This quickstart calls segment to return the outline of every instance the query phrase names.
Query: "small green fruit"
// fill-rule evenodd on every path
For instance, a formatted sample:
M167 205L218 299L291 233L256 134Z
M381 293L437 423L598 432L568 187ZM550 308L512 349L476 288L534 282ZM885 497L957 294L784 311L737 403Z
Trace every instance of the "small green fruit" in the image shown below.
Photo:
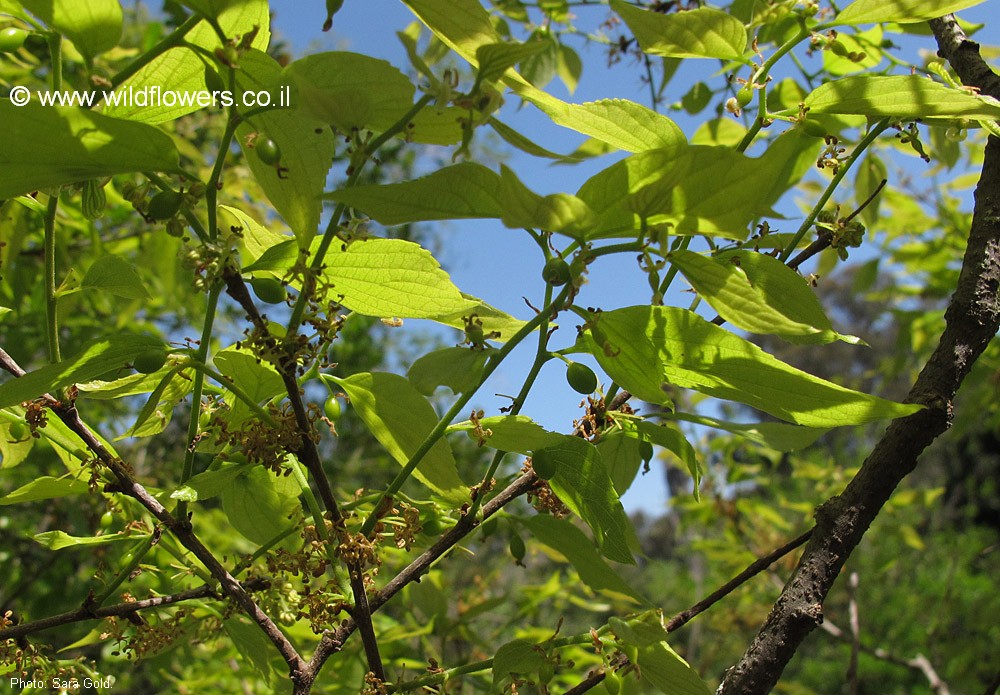
M139 373L150 374L158 371L166 362L167 355L165 351L160 349L152 349L141 353L134 359L133 364L134 369Z
M749 84L745 84L737 93L736 98L737 102L741 108L745 107L752 101L754 89Z
M14 27L6 27L0 31L0 52L13 52L21 48L30 33L26 30Z
M94 220L103 216L106 203L106 195L102 185L95 179L89 179L83 183L81 202L81 208L84 215L88 220Z
M114 516L111 511L107 511L102 514L99 522L100 528L106 530L110 528L114 522Z
M261 277L259 278L253 278L250 283L257 297L262 301L269 304L279 304L284 302L287 296L287 292L281 282L272 278Z
M512 533L509 543L509 550L515 561L519 564L521 563L526 553L526 547L522 538L516 533Z
M640 454L643 461L647 463L652 460L654 453L653 447L651 443L647 441L642 441L640 444Z
M967 136L967 132L965 128L961 128L956 126L949 126L945 132L945 137L949 140L955 142L961 142L965 140Z
M533 454L532 459L532 467L537 477L543 480L550 480L555 474L557 470L557 463L553 456L548 452L542 450Z
M597 378L594 372L587 366L583 364L574 362L569 364L566 373L566 379L570 386L577 392L585 395L593 393L596 389L598 384Z
M561 286L566 284L573 278L569 264L561 258L555 257L548 260L542 270L542 278L549 284L555 286Z
M147 215L154 220L167 220L176 215L180 208L182 201L182 194L172 191L162 191L151 198L148 204L147 211Z
M8 430L11 441L23 441L28 434L28 427L23 421L13 421L8 424Z
M324 415L330 420L335 422L340 419L343 411L339 400L335 396L331 396L326 401L324 405Z
M261 162L269 166L277 166L281 158L281 153L280 149L274 141L269 138L259 138L254 145L254 150Z
M807 135L818 138L824 138L827 134L827 130L822 124L814 119L805 119L799 121L799 125Z

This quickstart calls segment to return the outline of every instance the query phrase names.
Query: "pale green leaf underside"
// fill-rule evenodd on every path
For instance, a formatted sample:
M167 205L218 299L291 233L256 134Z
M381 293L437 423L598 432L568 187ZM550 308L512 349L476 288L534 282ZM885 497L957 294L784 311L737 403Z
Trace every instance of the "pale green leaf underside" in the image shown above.
M120 257L112 255L107 255L99 258L90 266L81 283L82 288L103 291L113 295L125 298L142 299L150 296L144 286L135 266Z
M57 478L50 476L41 476L0 498L0 506L71 496L89 494L89 486L86 480L67 478Z
M407 377L417 390L430 397L439 386L446 386L456 394L464 393L478 387L483 368L487 360L496 351L491 349L473 349L466 347L449 347L430 352L420 357L412 364L407 373Z
M187 47L174 47L156 57L122 84L117 91L132 94L133 98L122 101L116 105L105 105L104 113L120 118L154 124L175 119L204 107L194 100L194 93L207 89L205 74L206 65L216 65ZM258 30L251 44L252 49L266 51L270 38L269 21L269 5L267 0L243 0L231 3L216 16L224 35L231 37L242 36L257 26ZM216 32L203 20L184 36L186 42L211 52L221 44ZM164 98L144 106L134 96L136 91L151 87L157 87L177 93L189 93L179 101L188 100L187 104L182 103L168 104ZM247 68L241 63L241 73Z
M532 451L560 443L564 435L546 430L525 415L508 415L506 416L492 416L480 419L479 423L484 430L490 430L491 434L485 441L485 445L498 450L529 455ZM476 439L473 434L474 426L470 420L450 425L447 431L466 431L472 439Z
M914 118L945 118L1000 119L1000 102L990 98L940 84L920 75L892 76L880 76L856 75L825 83L806 96L804 103L812 113L853 114L875 117Z
M295 494L289 494L290 488L286 478L276 478L273 473L262 467L255 467L238 474L221 492L221 503L229 521L236 530L247 539L258 544L264 544L279 534L291 523L290 519L300 507Z
M829 427L858 424L908 415L922 409L919 405L896 403L845 388L790 367L747 341L689 311L675 307L635 306L600 314L585 335L584 344L616 382L643 400L661 404L668 400L662 387L667 384L688 388L719 398L743 403L792 423L814 427Z
M814 428L776 422L750 423L735 423L704 416L675 412L666 417L672 419L690 422L740 435L749 440L779 451L794 451L808 447L819 438L828 432L830 428Z
M746 50L748 38L742 22L725 12L711 8L702 8L665 14L638 8L620 0L611 0L611 7L627 24L644 52L653 55L682 58L717 58L727 60L741 60Z
M551 488L571 511L585 521L594 533L598 546L604 556L621 563L634 564L628 541L631 530L631 524L617 495L611 478L598 450L586 440L570 435L559 435L557 442L532 453L539 456L542 451L556 462L556 472L548 482Z
M836 15L835 22L841 24L858 24L882 22L913 23L925 21L980 4L983 0L856 0Z
M80 537L72 536L62 531L57 530L35 534L32 539L51 550L58 550L71 547L99 545L130 540L137 540L146 536L144 534L128 533L118 533L92 537Z
M79 382L86 382L124 367L139 354L148 350L165 348L161 339L145 336L121 334L92 344L82 352L61 362L45 366L17 378L12 378L0 385L0 409L33 399L53 390Z
M68 37L81 52L91 57L115 47L118 43L122 33L123 13L120 3L116 0L90 0L83 2L76 0L22 0L21 5L52 28Z
M371 238L354 242L342 248L335 243L326 255L324 276L330 284L328 297L349 309L368 316L430 319L457 312L471 313L476 308L476 302L466 299L429 252L413 242L396 239Z
M648 602L612 568L596 550L584 533L567 521L541 514L521 521L538 541L564 555L577 572L584 583L595 592L605 591L621 595L642 603Z
M427 436L436 425L438 418L432 406L404 377L389 373L377 372L373 373L359 373L343 379L327 377L346 392L354 409L373 435L399 464L405 466ZM414 470L415 478L454 503L468 501L468 490L458 474L455 460L448 442L442 438L435 443Z
M123 173L142 171L176 172L179 168L177 151L169 136L155 128L142 124L121 120L73 107L44 106L36 101L21 107L14 107L9 100L0 100L0 121L4 129L4 145L0 150L0 199L9 198L40 189Z
M815 295L801 276L776 259L762 254L748 252L729 255L718 261L690 251L680 250L669 254L670 262L677 267L699 295L728 322L739 328L753 333L778 335L793 342L828 343L838 338Z
M242 124L236 131L246 155L245 161L275 208L295 234L300 247L306 247L316 234L322 211L321 196L336 148L335 136L325 124L301 110L278 109L256 115L252 124ZM242 70L238 74L241 89L266 90L278 79L280 65L264 52L252 51L241 57ZM280 168L266 164L246 145L252 134L261 139L271 138L281 150Z

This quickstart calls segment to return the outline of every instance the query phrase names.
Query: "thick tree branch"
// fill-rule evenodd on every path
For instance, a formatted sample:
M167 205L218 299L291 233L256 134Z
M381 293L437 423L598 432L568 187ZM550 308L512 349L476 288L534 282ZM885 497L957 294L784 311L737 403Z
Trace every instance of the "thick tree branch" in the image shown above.
M729 671L719 689L720 695L745 695L769 692L776 684L784 668L806 636L823 620L823 601L847 559L899 482L915 468L919 454L950 425L954 396L976 360L997 333L1000 316L1000 140L991 136L986 147L981 178L976 190L973 222L957 288L946 311L946 328L934 352L913 386L906 401L924 405L926 409L892 423L843 493L818 508L816 531L763 627L738 664ZM974 44L964 40L953 17L931 22L943 54L954 61L959 75L986 94L997 90L997 77L981 59Z

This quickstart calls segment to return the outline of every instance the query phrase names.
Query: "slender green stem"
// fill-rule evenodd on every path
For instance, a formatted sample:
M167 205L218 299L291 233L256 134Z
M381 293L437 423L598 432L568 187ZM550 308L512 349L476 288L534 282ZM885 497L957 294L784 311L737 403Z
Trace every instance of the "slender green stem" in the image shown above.
M117 572L115 576L102 592L93 597L93 601L91 605L96 608L101 606L133 572L151 548L153 544L153 534L136 543L129 552L132 556L131 560L122 568Z
M392 499L423 458L443 434L451 423L465 407L482 385L499 365L521 341L537 328L548 321L549 315L556 309L562 307L569 295L569 285L562 290L558 296L520 329L509 340L486 364L475 389L470 389L457 400L427 436L401 471L396 475L384 492L384 497ZM360 533L369 534L378 521L378 514L373 513L365 520Z
M813 225L818 214L822 210L853 165L874 141L889 125L889 119L883 119L874 125L858 144L852 153L839 168L827 186L824 192L813 207L809 214L803 221L793 238L782 252L779 258L785 264L804 236Z
M217 214L218 183L221 177L226 158L237 127L242 120L233 106L230 111L226 127L220 142L216 160L206 188L205 194L208 219L208 238L212 240L216 239L218 235Z
M304 280L302 289L293 308L287 329L287 334L291 335L295 333L301 323L304 312L315 286L315 275L320 272L327 252L336 235L347 207L344 203L338 203L311 261L310 272ZM351 158L356 163L343 188L349 188L355 186L364 167L374 153L392 138L406 129L414 117L435 98L431 95L424 95L415 103L413 107L388 129L364 146L364 157L357 153Z
M61 355L59 341L56 288L55 249L55 223L58 206L58 195L54 194L49 197L48 204L44 220L44 255L45 277L46 333L49 360L54 363L60 361Z
M207 362L216 311L218 303L223 287L222 283L217 283L209 291L207 298L207 305L201 338L195 358L199 363L203 364ZM204 386L204 372L197 369L193 378L191 408L188 425L187 440L189 444L194 441L198 434L201 402ZM185 456L181 478L182 484L193 476L195 452L194 447L188 446L185 450ZM187 503L181 499L178 503L176 514L177 518L184 519L187 514Z
M667 292L678 272L677 265L671 264L658 290L659 297L665 297ZM682 250L687 249L690 244L692 236L683 236L676 239L672 245L671 250Z
M751 84L762 85L758 92L758 99L759 109L758 114L750 128L735 149L739 152L745 152L752 143L763 126L768 117L766 105L766 88L763 87L766 83L770 71L779 60L812 34L814 30L803 25L797 34L783 44L752 73Z
M549 315L542 311L545 318L538 328L539 338L535 358L518 394L507 413L513 416L519 413L544 364L552 357L548 349L549 331L548 333ZM468 513L470 517L475 518L484 501L486 492L506 452L497 449L479 487L479 493L473 501ZM547 283L543 302L546 306L550 305L553 286Z

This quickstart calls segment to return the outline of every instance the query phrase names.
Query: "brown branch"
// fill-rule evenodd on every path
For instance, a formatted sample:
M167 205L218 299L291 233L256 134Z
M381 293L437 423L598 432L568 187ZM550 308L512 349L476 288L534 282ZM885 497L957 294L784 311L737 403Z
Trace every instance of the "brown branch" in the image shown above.
M946 327L934 352L916 380L906 401L927 406L919 412L891 423L845 491L817 508L815 532L765 623L737 665L728 672L718 691L719 695L745 695L769 693L805 637L822 621L824 600L847 559L897 485L913 470L922 451L950 426L954 396L973 365L1000 327L1000 139L990 137L985 150L982 174L976 190L974 214L958 284L945 315ZM997 76L978 57L977 47L963 38L952 16L931 22L943 55L952 60L959 75L986 94L997 90Z
M61 403L47 395L43 396L52 410L69 429L74 432L105 466L109 468L118 481L115 491L123 493L137 500L173 534L206 567L222 588L262 630L288 664L292 681L296 682L305 663L292 644L267 614L263 612L239 581L230 574L193 532L189 520L178 520L153 496L140 484L134 480L123 462L109 451L81 419L75 405ZM19 377L25 373L6 352L0 349L0 367Z
M435 543L394 576L382 590L373 594L370 600L370 609L373 613L381 608L408 584L419 580L435 562L484 521L515 499L528 492L539 481L531 471L523 474L483 505L481 521L469 516L463 516L456 525L443 534ZM347 640L357 628L356 622L350 619L343 622L337 629L324 633L306 669L306 679L315 679L323 665L331 656L341 650ZM294 690L296 695L308 694L308 688Z
M293 359L290 364L275 365L283 381L301 437L302 445L298 450L290 453L297 455L306 467L317 488L324 506L331 518L335 531L340 532L344 525L344 519L325 472L315 441L312 437L313 429L307 414L295 371L297 364ZM347 563L350 582L355 603L350 615L357 621L361 634L369 669L380 680L386 679L372 620L363 569L359 562ZM228 294L236 300L247 314L247 318L265 335L270 336L267 326L251 298L242 277L233 269L227 269L223 275Z
M213 586L205 585L200 587L173 594L95 608L86 606L60 614L21 624L0 630L0 640L19 639L30 634L73 623L110 617L127 617L136 615L140 611L168 606L187 601L205 598L221 598ZM249 592L267 588L268 582L262 579L253 579L244 583L243 587Z

